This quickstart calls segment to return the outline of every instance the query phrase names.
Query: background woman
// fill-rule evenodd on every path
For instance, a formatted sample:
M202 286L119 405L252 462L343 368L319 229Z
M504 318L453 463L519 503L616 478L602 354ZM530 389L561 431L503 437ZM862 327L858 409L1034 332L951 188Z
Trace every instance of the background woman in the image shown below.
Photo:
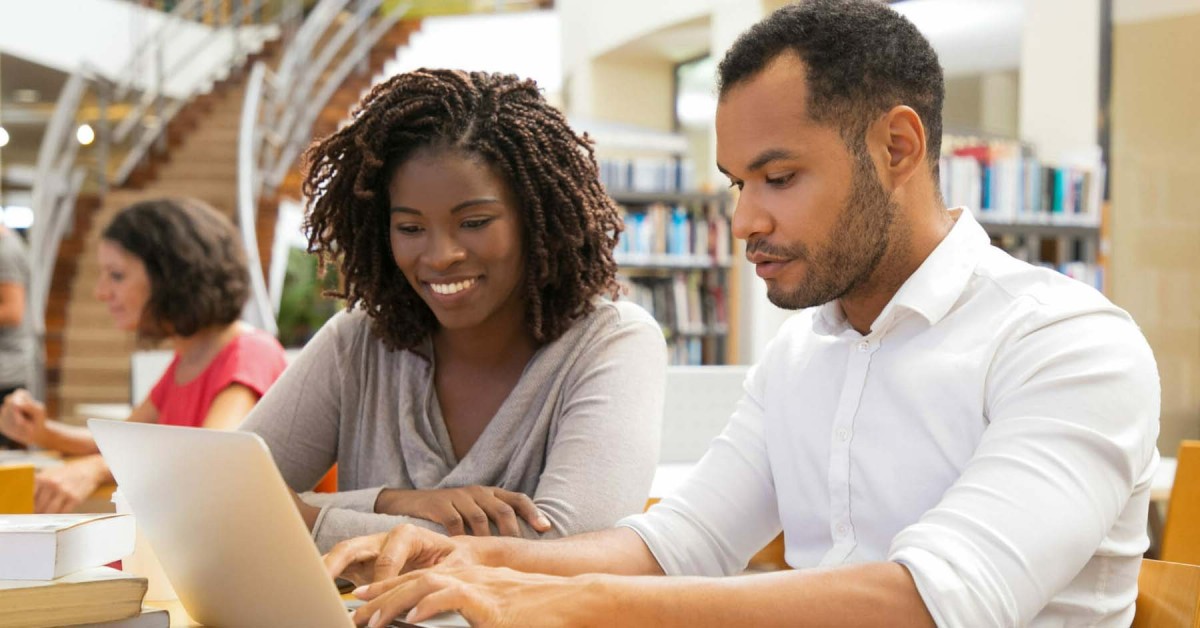
M94 293L106 305L118 328L137 332L139 339L150 342L167 341L174 350L175 357L146 400L133 409L128 421L224 429L236 427L285 367L284 351L274 337L238 321L248 295L249 276L235 227L225 216L199 201L163 199L137 203L121 211L104 230L98 248L100 275ZM44 406L21 389L6 397L0 412L0 432L18 442L77 456L61 466L41 471L35 483L35 509L39 512L67 512L112 477L87 429L47 419Z

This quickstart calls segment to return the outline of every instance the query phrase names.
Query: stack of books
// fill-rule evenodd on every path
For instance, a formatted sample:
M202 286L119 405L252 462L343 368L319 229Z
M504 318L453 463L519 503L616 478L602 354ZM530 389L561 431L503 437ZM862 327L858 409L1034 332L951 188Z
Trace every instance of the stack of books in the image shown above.
M134 548L135 530L133 516L123 514L69 514L65 515L0 515L0 628L32 628L83 624L127 628L165 627L169 625L168 612L143 609L142 601L147 589L147 580L106 566L130 554Z

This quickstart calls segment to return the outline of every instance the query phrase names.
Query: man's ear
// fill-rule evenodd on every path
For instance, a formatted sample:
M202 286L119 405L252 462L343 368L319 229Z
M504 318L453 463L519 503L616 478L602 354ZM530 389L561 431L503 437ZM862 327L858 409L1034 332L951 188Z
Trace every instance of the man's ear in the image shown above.
M887 112L873 125L870 134L879 156L883 157L883 162L879 164L881 179L893 189L904 185L916 173L926 165L926 144L925 129L920 117L910 106L898 105Z

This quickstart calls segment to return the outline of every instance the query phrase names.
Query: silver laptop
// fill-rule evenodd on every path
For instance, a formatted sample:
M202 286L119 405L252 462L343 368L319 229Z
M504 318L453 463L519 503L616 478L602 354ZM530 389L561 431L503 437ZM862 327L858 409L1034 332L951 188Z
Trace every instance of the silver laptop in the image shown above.
M189 616L206 626L352 626L347 610L274 463L265 443L255 434L93 419L87 423L120 489L135 513L139 530L149 541ZM467 626L459 615L434 619L423 626Z

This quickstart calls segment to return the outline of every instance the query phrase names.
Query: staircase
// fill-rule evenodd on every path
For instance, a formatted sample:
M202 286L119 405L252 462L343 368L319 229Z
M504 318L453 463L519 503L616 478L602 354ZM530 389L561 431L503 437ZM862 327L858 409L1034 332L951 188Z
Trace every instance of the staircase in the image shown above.
M135 178L135 184L120 189L111 190L91 213L80 242L74 248L77 254L74 272L64 287L70 296L65 302L62 353L58 366L59 377L48 377L52 393L57 390L59 417L73 417L77 403L129 403L130 355L135 348L134 335L114 328L105 305L96 299L93 292L100 270L96 260L100 233L119 210L137 201L160 197L188 196L200 199L232 218L235 205L237 134L242 96L241 86L235 80L190 103L186 111L180 114L175 133L179 136L165 159L153 165L152 171ZM52 287L52 303L59 292L59 282ZM48 356L49 372L55 372L52 356ZM51 335L52 318L47 319L48 336ZM137 178L146 180L137 186Z
M130 404L130 355L137 348L134 335L114 328L106 306L95 298L93 291L99 276L97 249L101 232L119 210L139 200L161 197L186 196L202 199L234 220L236 207L238 130L244 94L243 76L239 75L217 86L211 93L194 99L171 121L168 152L137 171L128 185L112 190L102 198L82 196L77 203L74 231L61 245L46 315L47 377L47 404L50 415L76 424L88 418L77 414L78 404ZM314 125L313 138L331 134L368 87L372 78L420 26L418 21L401 21L376 44L367 58L367 73L348 76ZM261 260L269 260L278 206L274 199L262 199L256 224ZM293 165L278 195L300 199L298 163ZM278 63L278 54L272 50L267 63Z

